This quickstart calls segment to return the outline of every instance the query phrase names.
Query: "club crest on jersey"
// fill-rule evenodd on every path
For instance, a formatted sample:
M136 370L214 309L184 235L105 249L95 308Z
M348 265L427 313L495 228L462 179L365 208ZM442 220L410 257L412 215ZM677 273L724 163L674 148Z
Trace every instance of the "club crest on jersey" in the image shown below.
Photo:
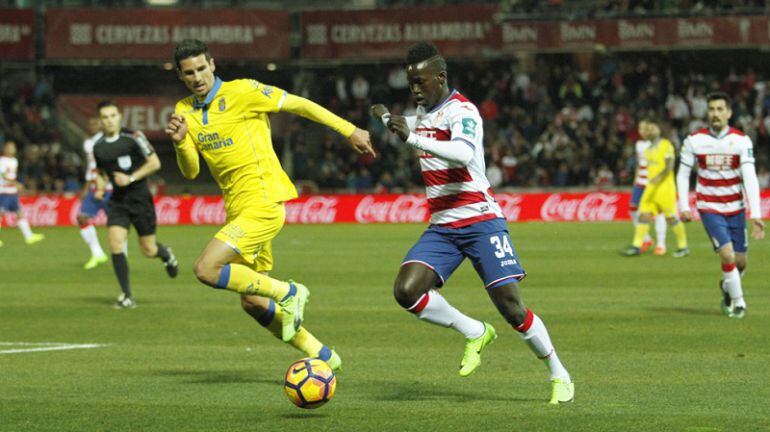
M224 97L223 97L219 99L218 106L219 112L221 112L225 111L226 107L226 102Z
M132 166L131 156L127 155L125 156L121 156L117 158L118 166L123 170L127 170L131 168Z
M462 133L470 136L475 137L476 133L476 129L477 123L474 119L470 118L463 118L462 121L463 129Z

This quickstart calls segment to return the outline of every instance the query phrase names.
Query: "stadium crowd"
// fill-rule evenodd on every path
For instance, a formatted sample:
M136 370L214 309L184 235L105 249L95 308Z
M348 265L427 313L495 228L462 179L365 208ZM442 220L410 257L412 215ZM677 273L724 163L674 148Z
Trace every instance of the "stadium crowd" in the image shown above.
M0 144L10 140L16 142L18 150L19 168L19 178L29 194L44 193L52 193L59 194L79 191L82 175L81 170L82 160L72 145L63 144L61 130L58 123L55 105L55 96L51 78L46 75L35 81L25 79L14 83L6 79L0 79Z
M450 63L450 83L478 106L485 123L487 174L494 188L517 188L612 187L632 184L634 171L633 145L637 137L636 120L654 114L666 121L666 135L678 146L689 132L706 126L706 93L715 90L725 91L734 98L732 123L749 134L755 143L761 187L770 187L768 164L770 149L770 84L750 68L723 73L701 74L674 66L663 56L627 57L613 55L595 56L590 66L571 55L538 55L526 65L502 60ZM344 65L330 75L327 69L303 69L291 72L292 83L286 85L292 92L309 97L373 132L379 158L354 155L337 135L293 118L284 134L274 140L287 171L309 191L366 192L420 191L422 187L420 172L412 152L367 113L371 103L385 103L394 112L414 112L402 65ZM15 84L0 82L0 142L11 139L19 145L20 177L29 193L77 193L83 182L83 160L78 142L63 136L55 109L55 96L50 78L44 77L36 82Z
M666 135L678 146L687 134L706 125L706 93L716 90L725 91L733 97L733 124L750 135L755 144L762 187L768 187L767 169L770 144L770 93L767 83L750 68L743 71L732 70L725 76L678 71L654 57L644 60L606 56L592 68L580 67L573 57L540 56L529 72L521 65L504 61L450 64L450 79L454 87L476 103L484 120L488 176L494 187L607 187L632 184L634 172L633 144L637 139L636 120L652 114L666 120ZM380 155L379 159L349 155L343 142L330 133L324 135L320 152L308 148L302 126L296 124L287 140L292 150L291 168L294 178L315 181L321 189L396 191L416 190L421 187L419 168L409 150L383 128L380 122L369 118L367 110L371 103L385 103L395 112L411 112L406 77L398 65L385 73L352 67L326 81L302 79L295 91L310 91L301 84L308 81L325 90L320 96L320 102L359 124L366 124L374 134Z

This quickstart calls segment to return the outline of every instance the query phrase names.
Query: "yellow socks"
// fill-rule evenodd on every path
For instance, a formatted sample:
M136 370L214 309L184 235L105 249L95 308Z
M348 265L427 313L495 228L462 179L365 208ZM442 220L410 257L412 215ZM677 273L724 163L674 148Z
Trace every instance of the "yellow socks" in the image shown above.
M289 294L290 288L288 283L271 278L268 276L255 271L244 264L225 264L220 271L219 279L217 283L217 287L226 289L248 295L257 295L269 298L280 302Z
M688 244L687 240L686 231L683 223L677 220L676 224L672 225L672 230L676 238L677 244L677 249L682 249L687 248Z
M302 326L288 344L303 352L310 357L317 357L321 356L324 345ZM260 316L256 320L277 338L282 340L282 310L280 306L271 300L267 311Z
M635 228L633 242L632 244L634 247L641 248L642 245L645 238L648 234L650 230L650 224L648 223L640 222Z

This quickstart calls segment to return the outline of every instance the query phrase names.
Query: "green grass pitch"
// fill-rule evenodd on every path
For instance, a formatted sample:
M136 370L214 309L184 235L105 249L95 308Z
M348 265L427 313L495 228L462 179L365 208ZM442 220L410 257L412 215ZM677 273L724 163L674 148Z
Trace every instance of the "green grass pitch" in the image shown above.
M43 244L24 246L17 231L3 227L0 266L0 351L35 347L16 343L104 344L100 348L0 354L0 431L702 431L770 431L770 240L752 242L749 269L743 281L749 309L745 320L730 320L719 312L719 263L699 223L688 225L693 256L679 260L668 257L621 258L616 252L630 241L631 226L624 223L570 224L511 224L512 240L529 275L522 285L523 300L545 320L560 356L576 382L575 403L556 407L545 404L550 392L547 371L495 311L470 265L465 263L449 282L443 293L458 309L496 325L500 337L485 353L483 366L468 379L457 376L464 341L458 333L420 322L396 305L390 288L402 257L425 227L418 225L286 226L275 243L275 277L303 281L313 292L305 323L325 343L335 346L345 361L334 400L315 412L300 410L287 401L282 390L282 373L300 354L269 335L241 311L236 294L204 287L193 278L192 263L217 227L160 227L159 239L173 246L183 268L177 280L168 279L158 261L141 258L134 234L130 237L129 261L138 308L124 312L110 308L119 291L109 263L88 273L80 269L88 253L75 228L46 229ZM106 245L106 231L100 230L101 242Z

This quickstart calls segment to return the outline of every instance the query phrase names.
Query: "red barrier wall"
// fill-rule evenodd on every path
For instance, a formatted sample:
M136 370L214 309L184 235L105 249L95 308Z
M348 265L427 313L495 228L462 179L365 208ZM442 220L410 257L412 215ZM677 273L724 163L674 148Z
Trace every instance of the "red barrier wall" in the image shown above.
M426 223L429 217L425 196L413 194L390 195L324 195L304 196L287 203L286 222L292 224L364 223ZM528 221L608 221L629 220L628 207L630 192L581 192L577 193L504 193L495 195L509 222ZM154 198L160 225L223 225L226 217L221 196L162 196ZM62 226L75 225L80 206L78 199L50 196L22 197L21 202L30 224L34 226ZM770 218L770 189L762 192L762 204L763 218ZM100 225L106 223L106 216L100 215L95 222ZM7 215L8 223L15 224L14 216ZM690 197L694 207L694 194Z

